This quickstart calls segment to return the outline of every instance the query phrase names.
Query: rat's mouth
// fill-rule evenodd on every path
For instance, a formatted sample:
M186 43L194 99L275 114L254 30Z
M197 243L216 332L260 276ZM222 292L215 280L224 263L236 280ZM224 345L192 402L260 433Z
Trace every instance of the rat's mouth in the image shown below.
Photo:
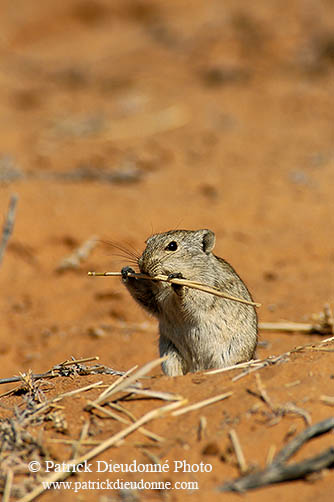
M153 277L160 274L166 274L164 273L166 272L161 269L161 263L158 261L150 261L139 259L138 263L141 274L145 274L151 277Z

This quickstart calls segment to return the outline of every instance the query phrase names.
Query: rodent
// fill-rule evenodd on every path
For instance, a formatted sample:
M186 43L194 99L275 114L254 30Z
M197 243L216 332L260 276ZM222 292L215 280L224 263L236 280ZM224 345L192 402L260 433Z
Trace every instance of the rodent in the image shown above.
M166 282L157 282L129 277L128 273L134 270L127 266L122 269L122 281L136 301L159 320L159 342L160 356L169 356L162 364L163 371L166 375L175 376L207 369L226 367L241 362L248 361L254 357L257 343L257 315L254 306L239 303L186 287ZM158 274L188 279L218 288L232 295L252 301L251 295L243 281L228 262L212 253L215 243L215 234L210 229L199 230L173 230L153 235L147 239L145 249L138 260L139 271L152 277Z

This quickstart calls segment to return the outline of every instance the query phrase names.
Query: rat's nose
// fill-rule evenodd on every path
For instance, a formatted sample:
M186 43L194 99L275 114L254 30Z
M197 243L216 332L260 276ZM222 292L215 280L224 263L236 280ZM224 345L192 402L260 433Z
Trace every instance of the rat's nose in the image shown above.
M138 262L139 268L141 273L146 274L152 277L160 273L160 264L158 260L154 260L150 259L151 258L144 254L139 258Z

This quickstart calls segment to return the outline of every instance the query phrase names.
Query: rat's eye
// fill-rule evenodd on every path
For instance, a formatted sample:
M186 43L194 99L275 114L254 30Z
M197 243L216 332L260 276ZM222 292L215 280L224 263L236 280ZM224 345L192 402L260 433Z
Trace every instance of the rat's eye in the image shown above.
M178 247L177 243L175 241L171 241L166 247L165 249L169 251L176 251Z

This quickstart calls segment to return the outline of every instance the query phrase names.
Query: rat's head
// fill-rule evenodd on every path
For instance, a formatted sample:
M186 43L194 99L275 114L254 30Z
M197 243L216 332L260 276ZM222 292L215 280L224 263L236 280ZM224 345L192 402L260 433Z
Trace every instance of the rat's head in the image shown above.
M139 266L141 272L153 276L159 274L163 274L167 275L181 272L187 278L195 277L197 268L205 265L205 261L211 253L215 243L215 234L211 231L207 229L197 230L198 231L182 230L175 230L153 235L146 240L146 247L138 262Z

